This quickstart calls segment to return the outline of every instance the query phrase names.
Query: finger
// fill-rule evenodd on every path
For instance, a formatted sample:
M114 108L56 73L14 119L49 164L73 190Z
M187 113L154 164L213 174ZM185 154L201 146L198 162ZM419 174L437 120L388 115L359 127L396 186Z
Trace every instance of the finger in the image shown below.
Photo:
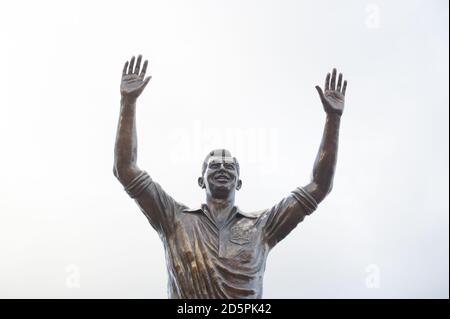
M134 74L137 74L135 75L139 74L141 61L142 59L142 55L139 55L137 59L136 65L134 70Z
M140 75L141 78L144 78L146 73L148 62L146 59L143 64L143 65Z
M341 91L342 79L342 73L339 73L337 85L337 91L341 92L339 91Z
M132 74L133 72L134 67L135 57L133 56L130 61L128 72L128 74Z
M335 83L336 85L336 69L334 68L332 72L331 81L330 90L335 90L336 88Z
M330 73L327 73L327 74L325 82L325 91L328 91L330 88L330 75L331 77Z
M142 90L146 87L152 77L150 76L146 78L143 83L141 87Z
M122 75L124 75L122 76L126 75L128 66L128 61L127 61L124 66Z
M342 94L345 96L347 85L347 81L345 80L343 85Z
M324 102L325 99L324 94L322 90L319 86L315 86L316 89L319 95L322 102Z

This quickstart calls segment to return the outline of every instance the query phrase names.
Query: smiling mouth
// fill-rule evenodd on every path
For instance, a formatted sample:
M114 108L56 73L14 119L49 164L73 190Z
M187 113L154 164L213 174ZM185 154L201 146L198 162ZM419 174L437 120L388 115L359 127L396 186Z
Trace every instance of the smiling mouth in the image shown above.
M216 181L223 182L227 182L231 179L228 176L224 175L219 175L214 178Z

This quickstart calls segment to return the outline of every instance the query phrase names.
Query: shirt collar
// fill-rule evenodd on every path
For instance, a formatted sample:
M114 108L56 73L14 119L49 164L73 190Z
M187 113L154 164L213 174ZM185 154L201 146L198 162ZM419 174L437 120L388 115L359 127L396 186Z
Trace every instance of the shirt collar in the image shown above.
M236 215L238 214L244 217L254 219L258 217L260 215L257 213L250 213L241 211L237 206L234 206L236 210ZM200 212L205 213L205 205L207 209L207 207L206 204L203 204L199 207L197 207L193 209L187 208L183 209L182 212L185 213L195 213Z

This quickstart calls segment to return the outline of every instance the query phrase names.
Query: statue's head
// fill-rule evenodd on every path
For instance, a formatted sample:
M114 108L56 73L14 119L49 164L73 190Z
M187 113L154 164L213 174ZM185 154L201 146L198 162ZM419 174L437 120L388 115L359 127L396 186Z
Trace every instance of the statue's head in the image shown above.
M242 182L239 178L239 164L236 158L232 157L230 151L223 149L210 151L203 162L202 171L202 176L198 178L198 183L200 187L205 189L207 194L216 199L229 199L234 198L235 191L240 189L242 185Z

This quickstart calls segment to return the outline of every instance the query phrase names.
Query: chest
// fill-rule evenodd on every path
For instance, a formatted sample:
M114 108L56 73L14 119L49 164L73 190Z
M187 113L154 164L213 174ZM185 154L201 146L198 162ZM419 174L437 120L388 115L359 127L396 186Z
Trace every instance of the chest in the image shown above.
M177 248L177 254L184 256L195 256L200 255L209 258L218 258L241 263L251 263L264 249L261 233L256 220L243 217L237 218L219 228L213 222L202 216L195 215L184 218L176 222L174 235L172 240L174 241L173 246Z

